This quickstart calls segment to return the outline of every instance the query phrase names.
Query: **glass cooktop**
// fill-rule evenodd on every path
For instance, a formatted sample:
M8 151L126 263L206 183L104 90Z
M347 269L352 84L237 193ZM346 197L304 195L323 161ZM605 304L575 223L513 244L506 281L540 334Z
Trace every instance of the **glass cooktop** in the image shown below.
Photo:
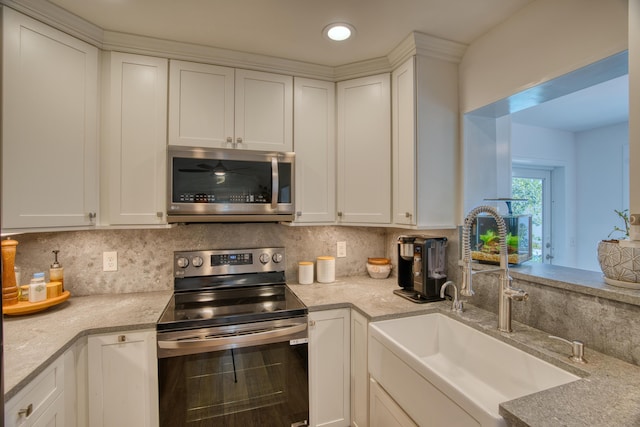
M197 328L225 324L239 323L290 317L303 315L307 315L307 308L290 290L285 284L280 285L269 285L228 289L218 289L174 294L164 311L158 323L158 330L172 330Z

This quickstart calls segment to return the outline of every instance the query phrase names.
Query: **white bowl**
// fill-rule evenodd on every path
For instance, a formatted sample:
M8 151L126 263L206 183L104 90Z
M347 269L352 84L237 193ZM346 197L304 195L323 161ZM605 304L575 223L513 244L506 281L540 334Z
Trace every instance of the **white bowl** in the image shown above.
M376 265L368 263L367 262L366 266L368 274L373 278L378 279L386 279L389 275L392 268L391 264L380 265Z

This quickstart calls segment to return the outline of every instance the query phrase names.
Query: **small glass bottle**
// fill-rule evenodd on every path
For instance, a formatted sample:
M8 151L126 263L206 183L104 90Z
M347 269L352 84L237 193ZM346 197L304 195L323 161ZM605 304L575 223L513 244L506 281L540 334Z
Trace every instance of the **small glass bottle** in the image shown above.
M29 302L33 303L36 302L44 301L47 295L46 288L46 283L44 277L44 272L39 272L34 274L29 286Z

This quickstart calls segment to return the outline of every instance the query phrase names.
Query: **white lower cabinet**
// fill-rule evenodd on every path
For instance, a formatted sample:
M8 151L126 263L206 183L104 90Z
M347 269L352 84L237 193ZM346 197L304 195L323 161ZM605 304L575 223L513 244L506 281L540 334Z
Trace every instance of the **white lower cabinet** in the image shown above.
M154 427L158 425L158 391L156 345L156 330L142 330L90 336L88 340L88 378L89 400L89 422L91 427L119 427L123 426Z
M49 426L66 427L65 416L65 355L61 356L49 366L32 381L6 403L5 408L5 427Z
M354 427L367 427L369 424L369 388L368 365L367 357L368 351L367 346L368 338L368 320L361 314L355 310L351 310L351 419L351 425Z
M402 409L384 390L372 377L370 383L370 404L371 412L370 416L371 422L371 427L417 427L417 425Z
M309 313L309 372L310 426L329 426L334 427L349 426L351 417L350 404L350 309L336 309Z

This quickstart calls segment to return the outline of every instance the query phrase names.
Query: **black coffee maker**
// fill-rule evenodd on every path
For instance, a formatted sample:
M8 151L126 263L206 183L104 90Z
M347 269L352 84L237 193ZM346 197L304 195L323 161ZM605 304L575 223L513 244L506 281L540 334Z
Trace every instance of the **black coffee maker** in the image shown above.
M446 272L446 252L447 238L441 237L399 236L397 241L398 251L398 284L401 289L395 289L394 293L413 302L422 303L442 300L440 296L440 289L447 279Z

